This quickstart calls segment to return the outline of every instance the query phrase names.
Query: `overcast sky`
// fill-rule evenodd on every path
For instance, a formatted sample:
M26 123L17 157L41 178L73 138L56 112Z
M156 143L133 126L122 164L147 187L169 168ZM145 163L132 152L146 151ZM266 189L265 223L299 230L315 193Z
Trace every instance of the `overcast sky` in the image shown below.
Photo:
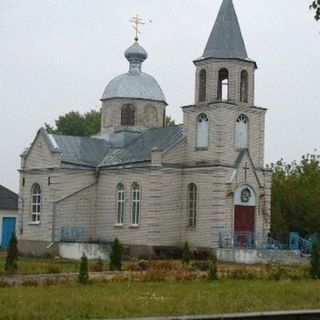
M168 103L167 112L179 123L183 122L180 106L194 103L194 76L195 68L192 62L202 54L222 0L0 0L0 183L15 191L18 190L18 170L20 163L19 155L32 141L37 131L46 122L52 125L57 117L72 110L83 112L100 108L100 99L107 84L114 76L128 71L128 64L123 55L124 50L132 44L134 36L129 19L138 12L147 23L143 26L140 43L150 54L142 69L156 78L165 93ZM256 75L256 105L268 108L266 128L266 164L283 158L288 161L301 158L302 154L320 150L320 23L316 23L308 7L310 0L233 0L235 5L249 57L259 63Z

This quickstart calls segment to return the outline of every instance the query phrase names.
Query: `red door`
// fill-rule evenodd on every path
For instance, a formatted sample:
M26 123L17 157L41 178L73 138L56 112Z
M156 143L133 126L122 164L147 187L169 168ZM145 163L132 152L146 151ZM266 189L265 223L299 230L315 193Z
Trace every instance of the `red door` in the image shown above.
M255 206L235 206L235 218L234 222L235 240L235 247L248 248L252 248L254 241L254 227L255 221L254 217L255 211Z

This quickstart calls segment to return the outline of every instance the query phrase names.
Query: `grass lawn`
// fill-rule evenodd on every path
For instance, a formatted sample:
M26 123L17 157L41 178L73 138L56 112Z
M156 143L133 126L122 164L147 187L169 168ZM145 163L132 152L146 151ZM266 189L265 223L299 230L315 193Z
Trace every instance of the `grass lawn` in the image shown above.
M79 268L79 262L77 261L60 259L44 258L20 257L19 256L18 263L18 274L25 274L48 273L71 272L78 272ZM4 272L5 256L3 253L0 257L0 275Z
M80 285L76 284L44 287L20 287L0 288L0 319L76 319L122 317L158 316L244 312L282 310L315 309L320 307L320 281L309 280L291 281L235 280L222 280L213 283L193 281L189 282L158 282L136 283L132 282L122 283L117 282L102 284Z

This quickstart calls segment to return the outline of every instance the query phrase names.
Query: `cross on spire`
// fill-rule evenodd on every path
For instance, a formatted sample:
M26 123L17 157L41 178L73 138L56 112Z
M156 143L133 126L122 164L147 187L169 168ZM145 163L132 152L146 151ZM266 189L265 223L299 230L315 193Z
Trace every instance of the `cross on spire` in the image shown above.
M245 162L245 166L242 168L245 172L244 171L245 177L245 182L247 182L247 171L251 168L249 167L247 162Z
M134 24L133 26L132 26L135 31L135 41L138 41L139 40L138 35L142 33L139 30L139 25L143 25L146 23L142 22L142 17L141 19L137 13L135 17L134 18L133 16L131 20L128 20Z

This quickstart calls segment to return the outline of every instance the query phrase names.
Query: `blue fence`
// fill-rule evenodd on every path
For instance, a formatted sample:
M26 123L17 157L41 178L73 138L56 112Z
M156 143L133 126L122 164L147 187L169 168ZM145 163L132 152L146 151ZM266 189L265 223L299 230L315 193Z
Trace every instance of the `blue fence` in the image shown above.
M286 246L277 241L262 233L246 232L220 232L219 239L219 244L220 248L235 249L273 249L282 250L286 249Z
M299 233L293 232L289 234L288 244L281 243L273 239L269 236L265 234L261 233L249 232L232 232L228 231L226 232L220 232L219 237L219 247L227 249L244 249L251 250L255 249L264 250L272 250L276 251L283 250L288 250L299 251L300 254L309 255L311 254L312 246L313 243L317 237L316 235L312 235L307 239L301 237Z
M68 225L70 226L65 226L61 227L60 241L65 242L85 242L86 240L86 230L84 226L78 225Z

